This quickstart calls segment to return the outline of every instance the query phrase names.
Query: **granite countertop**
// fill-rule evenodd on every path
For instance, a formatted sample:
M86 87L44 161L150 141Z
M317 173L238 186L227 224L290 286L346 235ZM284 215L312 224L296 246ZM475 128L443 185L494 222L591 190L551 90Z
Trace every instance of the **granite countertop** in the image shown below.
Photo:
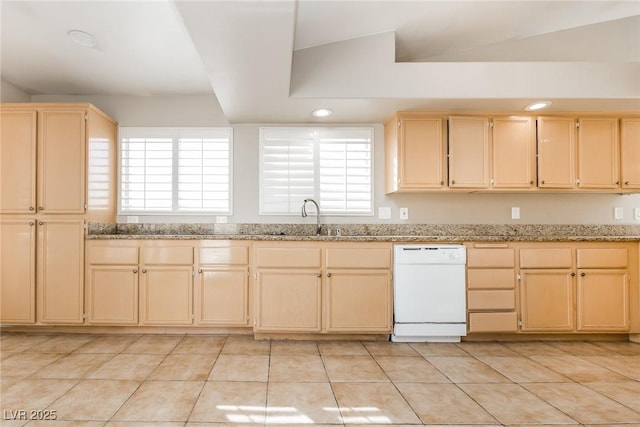
M597 241L619 242L640 241L640 225L556 225L534 224L530 225L456 224L323 224L321 236L315 236L315 224L115 224L89 223L87 239L92 240L154 240L158 239L173 240L243 240L266 241L340 241L363 242L459 242L482 241L493 242L516 241ZM339 228L341 236L335 235Z

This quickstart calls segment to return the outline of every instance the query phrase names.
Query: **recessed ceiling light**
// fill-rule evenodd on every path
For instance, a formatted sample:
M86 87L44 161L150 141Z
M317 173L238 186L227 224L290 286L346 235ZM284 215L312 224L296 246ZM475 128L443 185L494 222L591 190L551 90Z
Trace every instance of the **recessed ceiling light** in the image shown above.
M552 101L538 101L533 103L526 106L524 110L530 111L534 111L538 110L543 109L551 105Z
M325 108L321 108L314 110L312 113L313 116L317 118L321 118L330 116L332 114L332 110Z
M89 47L94 47L97 43L95 36L87 32L79 30L70 30L67 35L76 43L82 46Z

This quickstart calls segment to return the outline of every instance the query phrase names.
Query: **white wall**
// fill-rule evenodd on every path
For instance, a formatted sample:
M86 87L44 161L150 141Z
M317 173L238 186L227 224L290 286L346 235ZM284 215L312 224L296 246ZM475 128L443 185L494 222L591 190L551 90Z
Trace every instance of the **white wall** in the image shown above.
M31 96L26 92L9 82L3 79L0 79L0 102L5 102L9 103L18 102L30 102Z
M474 223L493 224L635 224L640 222L633 219L633 210L640 207L640 194L629 195L572 193L519 194L515 193L439 194L429 193L384 195L384 160L382 124L373 124L375 131L375 217L328 217L321 220L326 223L447 223L470 224ZM33 96L31 100L35 102L91 102L114 118L123 126L230 126L214 97L203 96L148 97L91 96L87 97L71 96ZM315 222L314 218L302 218L298 216L258 216L258 134L260 126L279 126L288 124L232 124L234 131L234 213L228 222L239 223L292 223ZM216 219L210 216L192 216L188 217L140 217L140 222L210 222ZM392 208L392 220L377 220L378 207L387 206ZM409 221L403 221L399 219L399 207L409 207ZM511 220L511 207L520 207L521 220ZM614 220L614 207L623 207L624 220Z

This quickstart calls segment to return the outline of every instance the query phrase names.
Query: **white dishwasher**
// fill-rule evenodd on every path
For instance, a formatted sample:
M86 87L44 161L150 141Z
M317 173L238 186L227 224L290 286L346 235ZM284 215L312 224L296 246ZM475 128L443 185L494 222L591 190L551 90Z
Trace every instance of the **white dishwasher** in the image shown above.
M465 278L466 252L464 245L449 244L435 245L413 244L394 245L394 328L391 340L395 342L460 342L462 336L466 336L466 301Z

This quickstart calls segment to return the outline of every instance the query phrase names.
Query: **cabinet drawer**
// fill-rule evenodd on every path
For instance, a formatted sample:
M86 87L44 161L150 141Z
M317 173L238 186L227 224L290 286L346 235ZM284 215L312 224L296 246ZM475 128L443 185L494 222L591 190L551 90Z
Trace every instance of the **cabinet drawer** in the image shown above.
M138 247L136 246L125 247L121 246L90 246L88 249L88 263L93 264L129 265L138 265Z
M234 247L228 246L230 247L203 247L199 249L199 263L202 265L245 265L249 263L249 250L248 246L238 246Z
M327 268L343 269L348 268L376 268L387 269L391 267L391 250L388 248L328 248L326 254L326 262Z
M517 312L506 312L504 313L469 313L469 333L478 332L517 332Z
M256 251L256 267L261 268L321 268L321 248L286 247L285 248L258 248Z
M572 252L570 248L541 248L539 249L520 249L520 268L572 268Z
M468 310L511 310L515 309L515 290L474 290L468 292Z
M577 268L627 268L628 264L628 252L626 248L596 248L592 249L577 249Z
M475 267L479 268L486 267L504 267L506 268L515 266L515 256L514 249L510 248L485 248L481 249L475 248L469 248L467 252L467 263L468 267Z
M194 260L193 251L193 247L166 246L168 247L145 247L141 248L141 264L146 265L192 265Z
M467 274L468 289L515 289L515 269L468 269Z

